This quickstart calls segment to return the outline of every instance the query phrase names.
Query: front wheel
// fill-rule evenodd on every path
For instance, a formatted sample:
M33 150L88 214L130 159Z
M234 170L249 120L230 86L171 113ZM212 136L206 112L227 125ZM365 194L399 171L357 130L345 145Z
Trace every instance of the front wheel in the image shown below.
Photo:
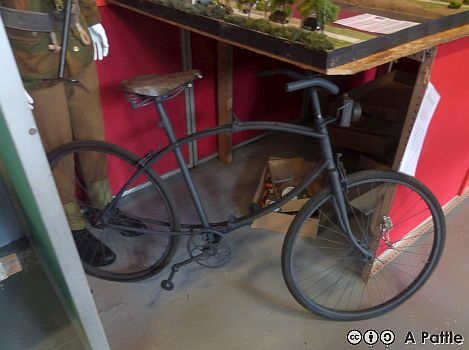
M440 205L432 193L418 180L396 172L380 171L366 171L351 175L348 179L348 190L345 195L348 216L353 234L361 246L373 254L373 258L367 260L352 243L344 231L333 205L333 196L330 189L323 190L310 200L292 222L284 242L282 254L282 264L283 276L290 291L297 301L307 309L324 317L337 320L356 320L374 317L389 311L403 303L425 283L435 269L443 250L445 235L445 220ZM302 229L308 222L308 230ZM311 225L317 228L311 232Z

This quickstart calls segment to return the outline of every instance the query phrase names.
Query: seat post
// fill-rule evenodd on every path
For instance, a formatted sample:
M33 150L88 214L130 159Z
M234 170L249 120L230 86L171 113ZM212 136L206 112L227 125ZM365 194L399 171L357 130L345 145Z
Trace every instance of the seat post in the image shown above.
M156 98L155 103L164 130L171 144L172 145L176 145L173 151L177 161L186 185L189 191L200 219L201 223L204 228L210 228L210 224L205 210L202 204L200 196L195 186L185 161L180 147L177 143L177 139L173 129L172 124L167 114L163 105L162 100Z

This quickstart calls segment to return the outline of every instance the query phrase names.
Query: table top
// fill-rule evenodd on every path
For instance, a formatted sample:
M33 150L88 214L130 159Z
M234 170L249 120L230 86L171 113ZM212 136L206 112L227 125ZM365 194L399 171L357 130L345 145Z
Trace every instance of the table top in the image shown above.
M302 45L256 31L217 19L193 14L154 2L146 0L109 0L108 2L211 38L292 64L301 68L318 72L329 75L345 75L352 74L393 61L399 58L411 55L432 47L469 35L469 11L456 12L450 15L432 18L420 18L414 14L396 14L393 19L404 20L412 20L420 24L396 32L391 34L381 35L376 34L372 35L335 26L326 27L326 34L330 34L334 38L345 38L341 33L353 36L355 32L361 40L335 45L333 50L316 50L308 49ZM359 5L351 5L340 2L339 5L344 8L344 12L355 14L364 12L391 17L392 11L364 8ZM418 3L423 0L411 0ZM361 0L365 3L372 0ZM446 13L446 9L441 10Z

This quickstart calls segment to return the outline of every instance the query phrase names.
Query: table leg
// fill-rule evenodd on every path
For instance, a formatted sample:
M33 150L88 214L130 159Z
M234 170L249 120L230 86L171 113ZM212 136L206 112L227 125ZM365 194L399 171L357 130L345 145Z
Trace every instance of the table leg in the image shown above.
M467 171L464 179L458 194L461 196L464 195L465 192L468 187L469 189L469 168Z
M228 124L233 121L233 69L233 54L232 45L217 41L217 98L218 120L218 125ZM222 162L229 163L232 161L232 133L226 133L218 136L218 146L219 158Z
M383 187L376 194L376 201L379 203L372 216L370 227L371 238L370 249L376 255L378 250L378 246L381 241L383 233L381 228L384 223L384 217L388 215L394 201L395 193L395 189ZM380 262L372 261L364 265L361 276L364 282L367 283L371 277L381 269L384 265Z

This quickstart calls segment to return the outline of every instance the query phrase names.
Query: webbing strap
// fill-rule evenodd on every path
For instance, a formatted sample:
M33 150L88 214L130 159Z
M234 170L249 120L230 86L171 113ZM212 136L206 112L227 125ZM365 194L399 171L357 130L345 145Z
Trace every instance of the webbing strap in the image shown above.
M58 11L62 11L64 7L64 3L63 0L54 0L54 5L55 3L56 8Z
M63 13L60 12L56 13L47 13L27 11L7 8L5 7L0 7L0 13L5 27L14 29L37 32L51 32L62 31L64 26L63 22L64 20ZM78 22L78 15L72 13L70 20L70 27L75 27Z

